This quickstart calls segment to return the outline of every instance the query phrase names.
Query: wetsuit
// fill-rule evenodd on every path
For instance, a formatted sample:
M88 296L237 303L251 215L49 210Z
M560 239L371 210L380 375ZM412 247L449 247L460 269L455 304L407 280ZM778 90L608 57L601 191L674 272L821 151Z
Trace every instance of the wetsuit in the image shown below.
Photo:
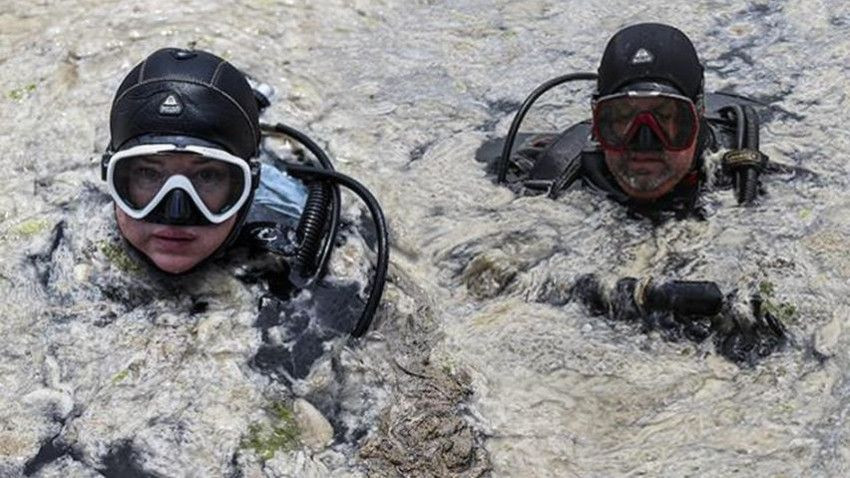
M709 94L707 98L707 114L702 118L693 168L668 194L649 202L632 200L619 186L605 164L602 150L591 137L591 122L585 121L572 125L560 134L520 134L517 140L518 146L511 158L507 173L506 182L510 188L522 194L532 195L548 192L553 198L577 182L645 216L654 217L666 212L672 212L678 217L693 215L701 217L698 199L710 172L705 166L706 155L723 150L733 150L739 148L735 120L724 113L731 105L764 106L751 100L728 94ZM503 140L494 140L485 143L476 155L478 160L489 163L494 172ZM766 156L759 154L755 186L759 192L762 188L757 174L764 172L791 172L795 169L769 162ZM720 187L729 187L733 182L728 165L722 161L713 182ZM771 112L767 111L764 119L770 119Z
M244 282L259 284L262 290L255 327L261 330L263 343L251 361L252 367L286 384L307 377L314 363L325 353L330 341L347 335L354 327L365 302L360 296L362 284L352 278L327 278L305 289L291 269L298 249L296 231L307 200L308 191L303 183L275 167L263 163L262 180L238 240L228 253L227 262L237 266L236 276ZM348 240L347 234L340 239Z

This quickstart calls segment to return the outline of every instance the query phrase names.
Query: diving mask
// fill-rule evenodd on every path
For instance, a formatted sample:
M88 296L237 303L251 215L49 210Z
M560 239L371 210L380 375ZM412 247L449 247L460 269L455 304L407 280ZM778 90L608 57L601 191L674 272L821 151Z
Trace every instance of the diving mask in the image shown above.
M156 144L143 144L120 151L106 158L103 165L105 178L111 195L118 207L131 218L155 223L177 225L201 225L220 224L237 214L250 196L253 184L258 180L259 169L257 165L220 149L194 145Z

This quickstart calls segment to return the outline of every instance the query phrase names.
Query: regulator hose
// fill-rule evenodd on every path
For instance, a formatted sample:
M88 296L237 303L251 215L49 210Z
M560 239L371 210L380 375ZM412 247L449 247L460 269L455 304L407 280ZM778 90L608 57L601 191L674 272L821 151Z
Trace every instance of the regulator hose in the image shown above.
M526 99L521 106L513 120L508 133L498 165L498 170L497 183L503 183L506 179L508 164L517 133L524 118L536 100L547 91L559 85L573 81L590 80L596 80L598 75L594 73L575 73L560 76L547 81L536 88Z
M750 166L745 168L739 174L742 176L739 180L743 186L738 198L739 204L750 204L755 200L758 192L758 187L759 171L757 167ZM755 110L752 106L746 105L743 109L746 122L746 147L751 150L755 151L759 151L759 129L760 125L758 116Z
M744 149L745 145L746 123L743 109L741 105L736 104L729 107L729 109L733 114L736 126L736 147L739 149Z
M722 112L730 113L734 120L736 127L736 145L738 152L749 154L747 162L736 164L732 169L736 198L739 204L746 205L750 204L756 199L758 192L759 172L760 165L756 164L764 157L759 151L759 120L755 109L749 105L744 106L735 104L724 108Z
M316 267L310 281L314 281L323 275L329 262L331 253L339 231L341 200L339 187L335 182L330 190L330 223L327 236L317 261L316 256L323 235L325 221L327 217L324 211L327 207L327 191L323 191L326 186L321 185L323 190L320 196L313 196L319 194L317 188L309 187L308 199L298 229L298 237L302 244L309 250L302 253L301 248L295 262L301 269L302 276L306 276L308 272L307 266ZM328 154L305 134L294 128L279 122L275 125L260 123L261 131L280 136L287 136L301 144L313 154L323 169L334 172L334 168ZM310 219L310 228L305 222ZM319 207L321 203L325 204L324 208ZM318 217L321 213L321 223ZM308 257L308 251L313 252Z
M299 242L299 246L295 258L295 265L302 277L307 277L315 270L317 257L322 243L322 239L326 223L330 194L330 189L324 184L317 182L308 184L308 195L298 226L296 233Z
M380 301L385 285L389 260L388 235L385 217L378 202L367 188L351 177L335 171L299 165L287 164L286 169L289 174L302 179L314 178L332 181L337 185L341 185L349 189L365 203L372 217L376 232L376 255L375 274L365 307L351 335L357 337L364 335L369 329Z

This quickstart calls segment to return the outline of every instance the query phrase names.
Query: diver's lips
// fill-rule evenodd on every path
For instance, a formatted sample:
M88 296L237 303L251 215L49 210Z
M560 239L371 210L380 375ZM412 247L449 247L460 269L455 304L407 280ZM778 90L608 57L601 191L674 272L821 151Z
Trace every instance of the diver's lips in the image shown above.
M160 253L173 254L188 254L193 248L194 240L180 239L170 239L153 236L151 239L150 244L152 249Z
M195 239L197 237L193 234L189 233L182 230L171 228L166 229L156 230L152 233L152 236L158 239L168 240L173 241L190 241Z
M191 248L197 236L179 230L169 229L153 232L151 239L151 244L154 249L162 253L169 253L176 254L187 253Z
M650 163L663 162L663 157L652 155L646 155L648 156L640 155L633 155L627 159L631 162L638 163Z
M632 174L641 175L651 175L659 173L665 167L663 158L657 156L641 155L639 156L632 156L628 158L627 167Z

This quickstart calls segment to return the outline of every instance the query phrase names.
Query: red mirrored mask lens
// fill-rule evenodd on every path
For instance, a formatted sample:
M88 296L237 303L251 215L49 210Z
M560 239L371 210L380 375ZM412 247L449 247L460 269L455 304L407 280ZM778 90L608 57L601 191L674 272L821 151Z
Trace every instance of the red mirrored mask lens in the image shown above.
M697 137L698 122L695 104L686 98L673 95L661 95L655 94L642 96L631 94L620 94L599 99L594 110L594 125L596 136L605 149L625 150L643 125L648 127L657 137L665 150L675 151L687 149L693 145Z

